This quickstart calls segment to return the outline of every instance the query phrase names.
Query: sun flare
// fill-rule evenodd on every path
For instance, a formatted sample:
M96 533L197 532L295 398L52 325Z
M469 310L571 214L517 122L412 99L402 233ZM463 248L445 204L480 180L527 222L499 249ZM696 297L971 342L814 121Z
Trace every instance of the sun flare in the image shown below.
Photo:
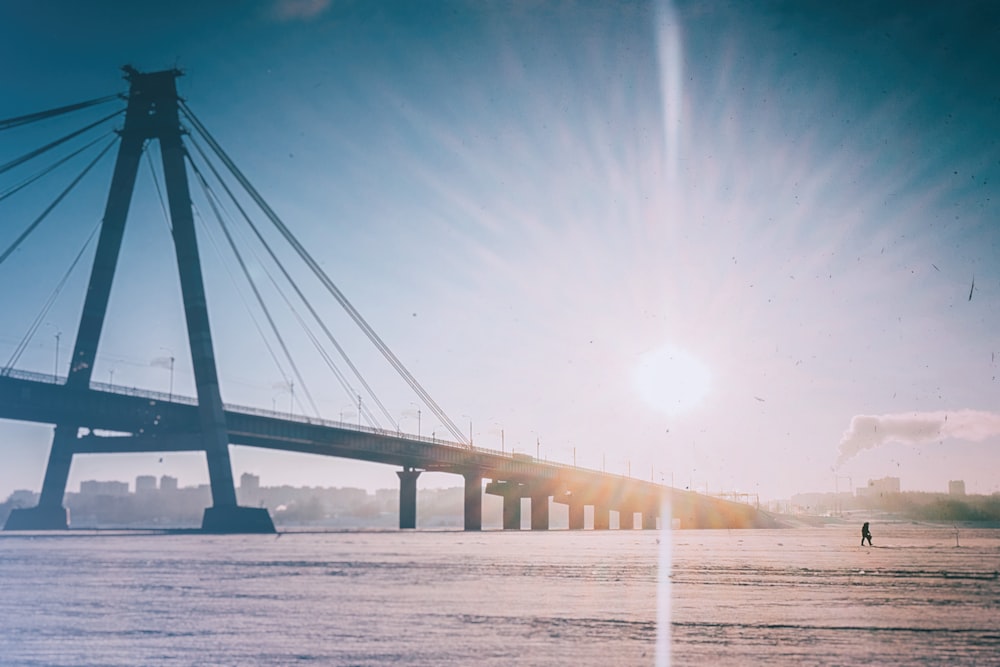
M658 411L670 416L674 416L688 411L696 407L709 392L711 388L711 374L708 367L699 359L683 349L671 344L667 344L643 354L633 372L633 384L641 399L648 405Z

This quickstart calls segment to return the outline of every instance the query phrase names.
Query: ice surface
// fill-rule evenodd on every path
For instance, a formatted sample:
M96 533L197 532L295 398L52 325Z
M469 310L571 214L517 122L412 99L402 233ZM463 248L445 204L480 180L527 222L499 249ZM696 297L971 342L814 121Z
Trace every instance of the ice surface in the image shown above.
M279 536L210 536L190 534L84 533L0 534L0 664L7 665L483 665L653 665L656 649L658 531L548 532L389 532L286 533ZM935 665L1000 665L1000 530L961 530L958 548L952 527L873 525L876 548L859 547L856 527L770 531L684 531L672 533L672 657L674 665Z

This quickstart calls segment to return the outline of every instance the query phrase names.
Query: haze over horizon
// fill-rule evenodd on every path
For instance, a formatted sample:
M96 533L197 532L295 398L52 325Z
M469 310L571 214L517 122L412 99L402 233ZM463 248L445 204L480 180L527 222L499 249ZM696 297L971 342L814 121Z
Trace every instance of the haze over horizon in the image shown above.
M1000 10L991 3L655 2L375 3L327 0L255 0L235 9L211 2L77 3L51 0L11 7L0 27L0 120L127 90L122 64L149 71L180 67L180 95L371 325L475 445L524 453L703 491L743 491L774 499L899 476L904 490L946 491L948 480L964 479L968 493L1000 492L1000 390L996 384L1000 322L1000 73ZM191 396L194 389L170 237L148 167L142 165L93 380ZM199 233L224 401L245 406L356 421L356 398L342 393L303 335L291 336L307 387L273 364L231 274L235 267L202 207ZM114 151L0 268L0 367L4 366L103 213ZM263 485L396 487L393 467L233 447L233 473L257 473ZM24 370L65 375L94 251L91 244L16 365ZM331 303L323 311L403 432L448 434ZM171 474L187 486L208 481L203 454L77 455L69 481ZM0 421L0 500L16 489L40 489L52 427ZM0 252L7 247L76 173L71 169L0 203ZM0 134L0 164L83 124L75 119ZM419 485L457 486L461 478L425 472Z

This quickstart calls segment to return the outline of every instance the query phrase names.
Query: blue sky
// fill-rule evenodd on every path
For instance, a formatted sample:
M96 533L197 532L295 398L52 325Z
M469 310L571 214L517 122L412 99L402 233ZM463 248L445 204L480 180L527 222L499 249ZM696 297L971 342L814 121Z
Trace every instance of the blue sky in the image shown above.
M471 420L475 444L523 451L701 490L758 492L767 499L898 475L905 490L945 490L949 479L964 479L970 492L1000 492L997 364L1000 284L998 272L998 12L989 3L645 2L385 3L262 0L255 3L35 3L10 10L0 29L0 119L126 90L119 68L127 62L146 72L180 66L179 93L380 335L464 432ZM169 237L147 168L142 169L94 379L160 390L170 381L161 359L175 356L175 391L193 393ZM0 269L1 298L0 359L5 361L102 212L112 160L99 164L72 201ZM311 413L268 356L229 275L236 265L203 232L202 247L224 401ZM392 468L233 448L234 470L257 472L265 484L393 486ZM78 456L69 482L174 473L184 485L208 481L200 456ZM321 309L402 429L416 432L416 399L368 348L330 302ZM0 494L40 486L50 434L49 427L4 422ZM65 361L79 314L87 269L77 270L17 366L52 373L57 332ZM316 361L302 335L288 333L322 416L356 418L351 401ZM1 202L0 244L8 244L73 170L19 199ZM69 120L0 136L3 161L76 126ZM445 432L422 408L421 432ZM420 483L451 486L460 480L436 473Z

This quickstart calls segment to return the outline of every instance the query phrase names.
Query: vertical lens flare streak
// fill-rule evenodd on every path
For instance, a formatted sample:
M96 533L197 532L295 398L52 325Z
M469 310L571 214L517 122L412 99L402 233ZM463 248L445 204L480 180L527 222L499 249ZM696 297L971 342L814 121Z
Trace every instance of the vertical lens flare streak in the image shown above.
M660 77L660 87L664 132L664 155L666 166L666 179L669 186L675 186L679 159L683 96L682 83L682 43L678 19L670 1L661 1L656 3L655 20L656 37ZM671 187L675 194L677 188Z
M670 0L659 0L655 6L654 17L659 64L661 101L664 129L665 184L671 197L678 197L680 189L677 185L681 127L682 95L682 43L678 20ZM659 545L656 666L662 667L670 666L671 630L671 579L672 569L671 556L672 538L671 533L672 519L669 495L665 494L661 506L661 527Z
M660 511L661 523L658 540L659 544L657 596L657 622L656 667L668 667L670 663L671 648L672 596L671 586L672 566L672 529L671 498L670 493L666 493L662 496Z

